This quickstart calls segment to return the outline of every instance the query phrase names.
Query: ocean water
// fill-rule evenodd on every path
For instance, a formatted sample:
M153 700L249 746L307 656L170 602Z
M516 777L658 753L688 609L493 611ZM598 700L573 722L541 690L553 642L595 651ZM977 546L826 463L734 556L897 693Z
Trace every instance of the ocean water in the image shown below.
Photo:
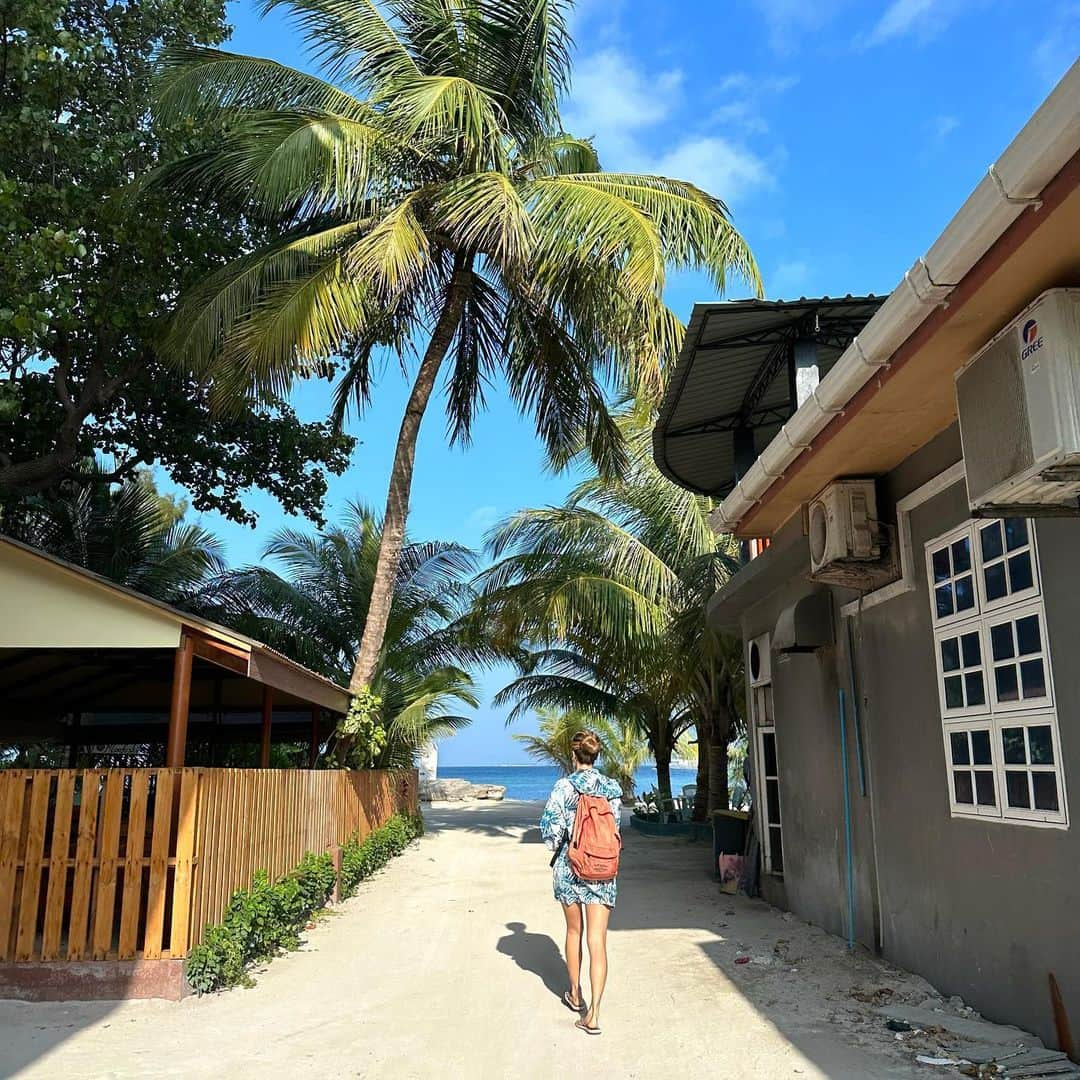
M494 784L506 786L506 798L524 800L546 800L554 784L563 773L556 766L464 766L446 765L439 763L438 774L439 779L463 779L475 784ZM671 781L673 793L678 795L684 785L694 784L696 780L696 770L692 768L671 767ZM640 793L651 789L657 784L656 767L641 767L636 774L636 791Z

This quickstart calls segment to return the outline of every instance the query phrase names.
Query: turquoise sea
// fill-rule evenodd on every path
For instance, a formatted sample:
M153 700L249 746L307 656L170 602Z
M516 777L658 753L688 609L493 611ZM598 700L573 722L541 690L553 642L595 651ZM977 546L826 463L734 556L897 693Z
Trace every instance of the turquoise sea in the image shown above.
M439 762L438 777L442 779L462 779L481 784L494 784L506 786L506 798L525 800L546 800L555 782L563 774L556 766L458 766ZM684 785L695 784L696 770L692 768L671 768L672 793L678 794ZM636 775L638 792L648 791L656 785L656 769L650 766L639 769Z

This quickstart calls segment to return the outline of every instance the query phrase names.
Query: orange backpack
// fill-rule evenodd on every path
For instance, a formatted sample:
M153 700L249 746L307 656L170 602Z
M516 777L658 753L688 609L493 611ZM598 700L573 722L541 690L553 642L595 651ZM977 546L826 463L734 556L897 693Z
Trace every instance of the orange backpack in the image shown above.
M618 874L621 839L609 800L604 797L579 793L568 857L572 869L576 877L583 881L600 882L613 880Z

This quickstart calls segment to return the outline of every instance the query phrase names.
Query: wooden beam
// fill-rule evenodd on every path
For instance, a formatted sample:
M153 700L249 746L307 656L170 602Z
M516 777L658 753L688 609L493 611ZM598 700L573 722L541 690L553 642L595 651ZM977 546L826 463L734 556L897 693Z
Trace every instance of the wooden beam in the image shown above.
M309 751L309 768L314 768L317 762L320 744L319 732L320 710L313 707L312 712L311 729Z
M264 684L262 700L262 722L259 766L264 769L269 767L270 761L271 734L273 715L273 688Z
M193 647L192 639L183 633L175 652L174 667L170 701L170 712L166 743L166 767L183 767L185 760L189 707L190 700Z
M258 648L252 651L249 677L263 684L313 705L317 705L343 716L349 708L349 695L347 690L336 686L327 680L296 665Z
M194 655L245 677L249 674L250 651L232 645L215 639L185 626L184 633L190 635L193 641Z

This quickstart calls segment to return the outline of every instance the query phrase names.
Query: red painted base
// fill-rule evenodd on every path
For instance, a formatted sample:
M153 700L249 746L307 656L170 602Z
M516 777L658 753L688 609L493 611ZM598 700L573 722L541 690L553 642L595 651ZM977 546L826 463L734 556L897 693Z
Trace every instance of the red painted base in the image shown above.
M0 998L28 1001L82 1001L154 998L178 1001L190 992L183 974L183 960L164 959L160 960L108 961L75 961L8 963L0 964Z

